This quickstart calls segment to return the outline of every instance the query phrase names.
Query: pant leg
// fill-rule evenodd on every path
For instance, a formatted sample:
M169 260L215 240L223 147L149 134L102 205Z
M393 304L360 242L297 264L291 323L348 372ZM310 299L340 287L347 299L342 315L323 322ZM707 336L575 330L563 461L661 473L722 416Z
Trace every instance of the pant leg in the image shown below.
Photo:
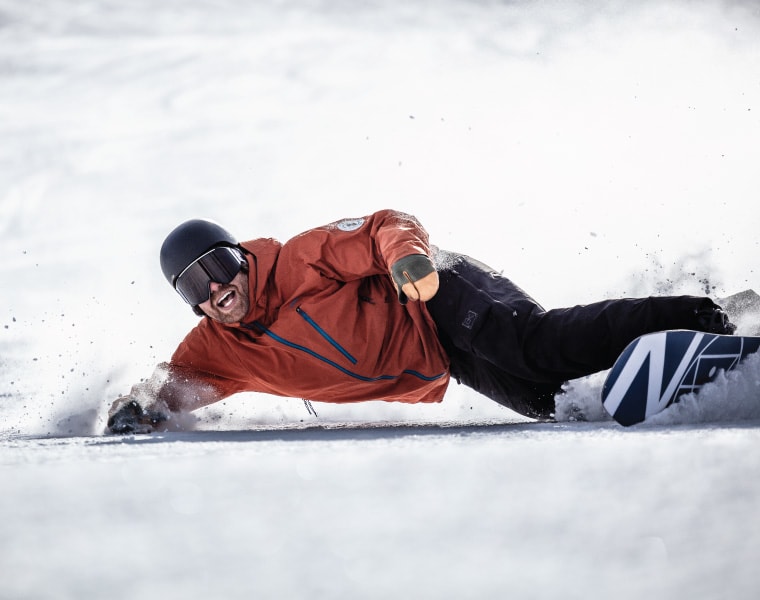
M610 368L626 346L638 336L653 332L674 329L701 329L696 317L696 312L717 306L709 298L690 296L666 296L662 297L630 298L603 301L590 304L551 310L532 316L523 332L526 361L544 375L565 380L573 379Z
M565 381L609 368L628 343L642 334L666 329L697 328L696 311L716 305L709 299L689 296L610 300L587 305L546 311L518 286L489 267L466 256L444 253L437 261L441 283L438 294L426 304L439 330L439 336L451 359L451 374L459 381L517 412L533 417L548 416L553 410L553 396Z
M541 375L526 364L522 346L521 335L531 315L544 313L543 308L519 287L487 266L468 257L456 254L441 253L436 258L440 279L440 288L435 297L427 302L427 307L437 326L439 337L450 358L452 378L520 414L534 418L549 418L554 410L554 395L559 391L564 380Z
M477 391L492 400L522 415L537 419L548 419L554 414L555 408L554 396L561 391L562 382L539 382L524 380L505 372L486 360L482 359L451 344L449 340L441 340L451 359L451 375L457 382Z

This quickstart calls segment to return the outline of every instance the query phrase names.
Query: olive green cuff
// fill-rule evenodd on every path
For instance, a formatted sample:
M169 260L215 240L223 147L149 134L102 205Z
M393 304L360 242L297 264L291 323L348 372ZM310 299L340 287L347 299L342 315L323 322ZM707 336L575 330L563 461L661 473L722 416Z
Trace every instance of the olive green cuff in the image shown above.
M406 296L401 290L402 286L408 283L417 281L428 275L436 270L429 257L423 254L413 254L400 259L392 265L391 270L392 277L398 288L399 294L399 300L402 304L406 304L407 300Z

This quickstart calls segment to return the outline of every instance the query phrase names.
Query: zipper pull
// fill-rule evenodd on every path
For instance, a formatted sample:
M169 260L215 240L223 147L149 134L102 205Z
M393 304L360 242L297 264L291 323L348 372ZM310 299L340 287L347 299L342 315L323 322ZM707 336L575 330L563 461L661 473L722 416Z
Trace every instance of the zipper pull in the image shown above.
M303 399L303 401L308 413L312 415L316 418L318 418L318 416L310 400L307 399Z

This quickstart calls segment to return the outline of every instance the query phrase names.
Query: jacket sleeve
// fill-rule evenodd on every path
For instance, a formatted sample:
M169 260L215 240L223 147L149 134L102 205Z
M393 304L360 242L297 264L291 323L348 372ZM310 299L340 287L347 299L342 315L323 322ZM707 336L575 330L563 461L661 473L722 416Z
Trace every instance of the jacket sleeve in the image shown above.
M170 413L188 412L223 399L225 395L225 391L214 384L214 377L206 377L201 373L181 368L165 363L160 363L155 369L151 377L133 385L129 393L117 398L109 408L109 429L111 426L110 417L114 416L127 403L136 402L142 410L159 412L163 417L162 421L166 420Z
M394 210L382 210L365 217L346 219L307 231L293 238L283 246L278 263L278 271L286 273L304 272L304 266L323 277L345 282L373 275L391 275L391 267L401 259L413 255L431 256L427 232L414 216Z

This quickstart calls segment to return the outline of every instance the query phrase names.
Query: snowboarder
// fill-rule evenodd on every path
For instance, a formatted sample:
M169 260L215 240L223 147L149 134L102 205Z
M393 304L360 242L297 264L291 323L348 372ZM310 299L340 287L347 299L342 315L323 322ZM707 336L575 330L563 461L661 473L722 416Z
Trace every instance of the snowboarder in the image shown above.
M282 244L268 237L241 243L222 226L207 220L190 220L169 233L161 249L160 261L165 278L202 319L181 342L168 363L162 363L150 379L134 386L128 395L116 399L109 412L108 427L114 433L150 431L177 412L191 411L245 390L326 402L377 400L408 402L441 402L451 377L516 412L535 419L551 419L555 395L566 381L609 368L626 345L639 335L659 330L690 329L730 335L735 329L722 309L707 297L683 296L613 299L575 307L546 310L515 284L476 259L430 246L427 233L414 216L384 209L366 217L346 219L307 231Z

